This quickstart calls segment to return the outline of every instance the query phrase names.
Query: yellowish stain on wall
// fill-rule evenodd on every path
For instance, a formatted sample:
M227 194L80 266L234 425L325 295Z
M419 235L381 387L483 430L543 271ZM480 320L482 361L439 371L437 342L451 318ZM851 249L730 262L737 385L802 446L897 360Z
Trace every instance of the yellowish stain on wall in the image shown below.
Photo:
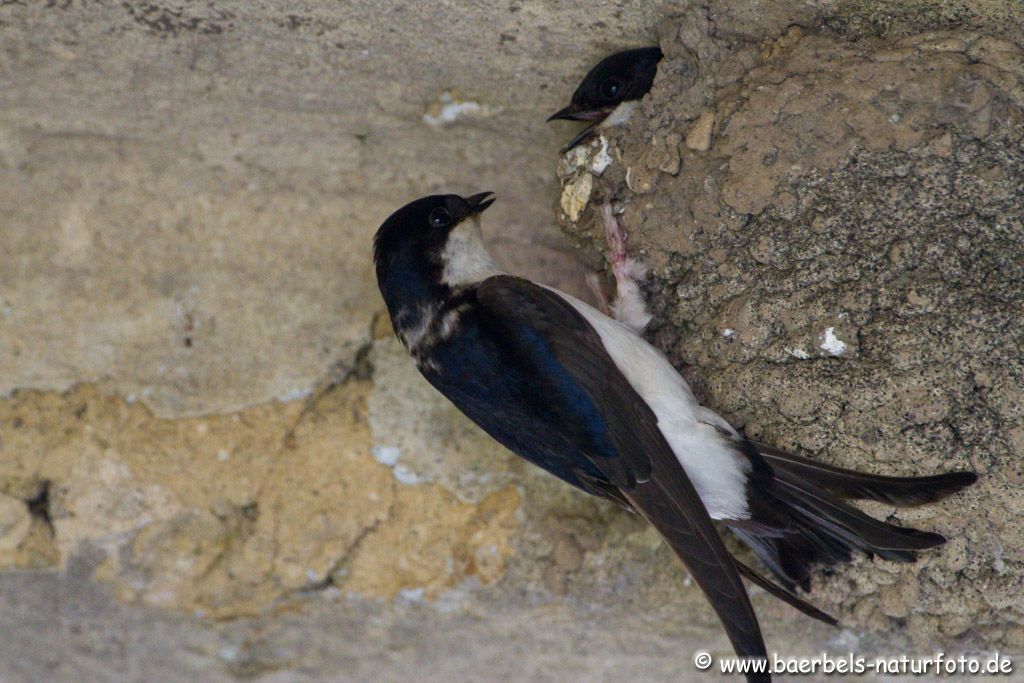
M331 585L366 595L391 599L403 589L421 589L428 598L473 576L486 585L501 579L518 528L519 494L510 486L490 494L478 504L464 503L438 484L401 485L373 456L365 408L370 381L351 379L307 401L261 405L224 416L161 420L141 404L131 404L85 384L65 393L20 391L0 406L0 567L63 566L74 556L94 558L96 576L110 584L121 599L224 617L261 612L298 591Z

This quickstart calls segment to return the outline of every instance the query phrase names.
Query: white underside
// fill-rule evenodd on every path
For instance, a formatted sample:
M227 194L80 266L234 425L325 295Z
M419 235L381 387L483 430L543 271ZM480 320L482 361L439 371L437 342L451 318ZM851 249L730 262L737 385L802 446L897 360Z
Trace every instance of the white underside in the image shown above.
M662 353L626 326L571 296L549 288L572 304L597 332L612 359L632 386L651 408L658 419L658 426L701 498L710 516L715 519L749 519L746 495L746 484L751 462L730 445L720 429L736 436L735 430L721 417L698 403L687 383L672 366Z
M734 429L718 415L699 404L685 381L662 354L631 329L570 295L549 287L548 289L567 300L595 329L613 361L643 400L648 404L658 419L658 426L695 488L710 516L715 519L748 519L749 513L746 497L746 482L751 466L749 461L729 444L729 438L722 433L738 436ZM478 219L474 218L462 223L451 233L443 255L445 266L443 277L447 285L454 286L473 284L499 273L483 243ZM446 320L435 334L449 334L457 318L456 314L450 322ZM417 337L418 342L433 328L429 323Z

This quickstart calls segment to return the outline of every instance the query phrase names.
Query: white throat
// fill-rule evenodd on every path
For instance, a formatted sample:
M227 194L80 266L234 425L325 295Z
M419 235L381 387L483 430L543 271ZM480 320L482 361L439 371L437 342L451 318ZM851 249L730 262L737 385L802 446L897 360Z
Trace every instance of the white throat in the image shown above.
M463 221L450 232L442 254L444 269L441 282L451 287L474 284L501 273L484 245L478 216L474 216Z
M625 125L630 119L633 113L640 105L640 100L628 100L620 103L599 125L599 127L608 127Z

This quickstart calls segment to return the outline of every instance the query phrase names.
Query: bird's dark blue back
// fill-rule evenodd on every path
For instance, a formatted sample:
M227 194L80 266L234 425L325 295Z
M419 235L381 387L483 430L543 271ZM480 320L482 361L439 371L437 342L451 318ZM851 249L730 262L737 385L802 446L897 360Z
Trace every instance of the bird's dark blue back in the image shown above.
M569 483L591 493L595 492L584 480L603 482L607 479L593 464L588 455L615 457L614 447L608 439L602 417L591 399L555 361L543 373L533 372L508 354L499 342L501 332L490 325L485 313L471 306L459 319L459 333L432 347L420 369L426 379L465 414L505 447ZM574 420L565 421L566 410L572 411ZM542 346L545 342L538 336L534 343Z

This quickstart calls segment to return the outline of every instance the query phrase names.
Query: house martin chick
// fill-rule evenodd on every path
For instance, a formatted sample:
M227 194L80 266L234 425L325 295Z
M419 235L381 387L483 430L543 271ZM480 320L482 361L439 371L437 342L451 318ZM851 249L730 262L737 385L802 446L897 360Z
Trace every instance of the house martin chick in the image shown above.
M622 125L627 122L632 112L651 88L656 74L658 64L664 55L659 47L646 47L619 52L605 58L589 71L573 94L569 105L550 116L547 120L570 120L587 121L592 123L568 142L559 152L565 153L588 138L600 127Z

